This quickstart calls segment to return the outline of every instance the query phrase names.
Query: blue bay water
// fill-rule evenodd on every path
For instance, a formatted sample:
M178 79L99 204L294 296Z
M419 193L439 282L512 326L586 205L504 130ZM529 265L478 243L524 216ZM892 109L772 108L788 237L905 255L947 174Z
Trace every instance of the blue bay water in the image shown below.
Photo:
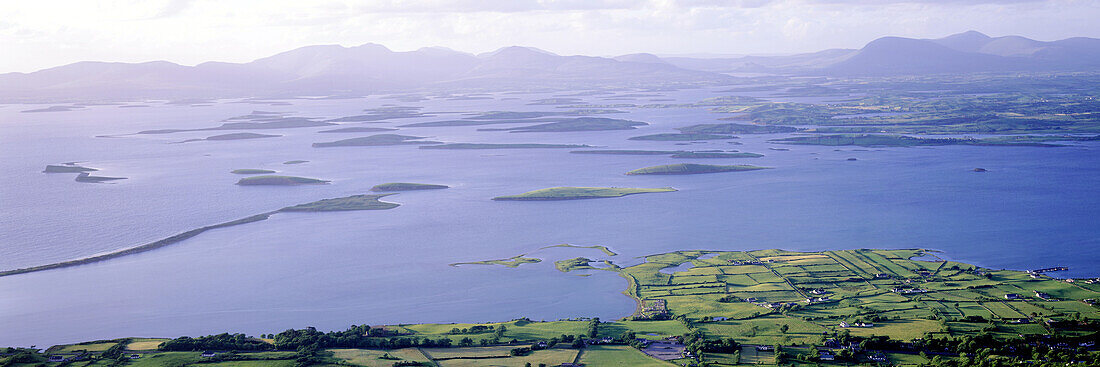
M403 204L394 210L335 213L280 213L265 221L211 231L163 249L89 265L0 278L0 345L44 345L114 337L199 335L222 332L266 333L308 326L339 330L351 324L498 321L524 316L543 320L593 315L610 320L631 314L635 304L621 293L627 282L609 272L595 271L585 278L553 270L553 260L585 255L631 265L647 254L686 249L743 250L774 248L805 250L865 248L926 248L942 250L945 257L993 268L1071 267L1063 276L1097 276L1100 257L1100 191L1100 144L1088 143L1058 148L964 146L866 149L790 146L788 151L769 150L776 135L743 136L739 139L684 146L670 142L628 141L631 136L673 131L675 127L714 122L723 115L696 108L622 108L630 113L603 116L650 122L639 130L577 133L517 133L477 131L479 127L401 128L397 133L450 142L571 143L622 149L729 149L766 154L759 159L691 160L698 163L753 164L775 168L761 171L683 176L627 176L622 173L645 166L686 161L667 157L569 154L567 149L489 150L419 150L415 146L312 148L309 144L370 134L319 134L327 127L254 131L284 136L270 139L168 143L226 133L211 131L104 138L148 129L213 127L223 119L257 110L286 111L298 116L334 118L390 103L425 106L425 111L449 112L437 116L348 126L394 127L408 123L462 118L464 113L496 110L551 111L556 107L524 104L551 94L528 94L517 100L430 100L413 104L378 98L343 100L293 100L288 107L222 102L206 108L155 104L148 108L92 107L71 112L19 113L33 106L0 105L0 253L0 268L9 269L72 259L142 244L195 228L319 199L365 193L374 184L397 181L448 184L451 189L401 193L384 199ZM676 187L679 192L563 202L493 202L489 198L553 186ZM230 169L267 168L285 174L333 180L329 186L241 187ZM112 184L74 183L72 174L41 174L44 165L71 161L101 169L96 175L130 177ZM455 262L503 258L532 252L546 261L513 269L493 266L448 266ZM595 250L538 248L561 243L608 246L620 254L610 258ZM666 97L689 103L715 94L707 89L666 92ZM311 161L297 166L281 164L294 158ZM592 103L607 103L598 97L581 97Z

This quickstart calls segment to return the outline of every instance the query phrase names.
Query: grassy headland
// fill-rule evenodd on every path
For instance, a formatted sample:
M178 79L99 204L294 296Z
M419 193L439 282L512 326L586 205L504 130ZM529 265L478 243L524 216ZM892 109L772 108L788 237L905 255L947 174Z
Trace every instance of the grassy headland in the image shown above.
M339 211L374 210L394 209L401 204L380 201L379 199L394 194L362 194L345 197L319 200L314 202L287 207L279 210L282 212L316 212Z

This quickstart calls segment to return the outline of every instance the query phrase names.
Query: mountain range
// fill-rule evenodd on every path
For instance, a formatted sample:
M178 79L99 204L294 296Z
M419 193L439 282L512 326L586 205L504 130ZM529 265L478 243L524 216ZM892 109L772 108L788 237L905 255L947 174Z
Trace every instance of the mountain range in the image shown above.
M715 58L707 59L676 57L663 58L667 63L684 68L716 72L739 72L850 76L914 75L983 72L1091 71L1100 69L1100 39L1079 37L1049 42L1040 41L1018 36L991 37L976 31L969 31L937 39L917 39L897 37L882 37L869 43L860 49L831 49L818 52L785 56L749 56L733 58Z
M605 87L672 87L683 84L728 84L737 80L728 73L763 73L836 76L871 76L990 72L1100 71L1100 39L1077 37L1047 43L1018 36L992 37L972 31L937 39L879 38L858 49L833 49L812 53L781 56L748 56L732 58L661 57L650 54L634 54L615 57L563 56L534 48L514 46L476 55L434 46L406 52L395 52L381 45L370 43L350 48L337 45L307 46L245 63L206 62L192 67L164 61L137 63L81 62L34 72L0 74L0 101L11 102L180 98L279 97L310 95L362 95L374 93L431 89L531 89Z

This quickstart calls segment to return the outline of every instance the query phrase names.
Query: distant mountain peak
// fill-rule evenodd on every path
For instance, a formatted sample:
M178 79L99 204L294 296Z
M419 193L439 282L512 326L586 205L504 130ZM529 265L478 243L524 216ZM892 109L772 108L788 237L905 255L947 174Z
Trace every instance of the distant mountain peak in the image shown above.
M501 56L507 56L531 54L537 54L547 56L558 56L557 54L533 47L521 46L508 46L497 49L497 50L477 55L477 57L483 58L487 58Z
M968 31L948 36L943 38L962 38L983 39L990 39L991 37L981 32L973 30Z
M659 57L653 54L647 53L636 53L634 54L630 54L614 57L615 60L625 62L647 63L662 64L667 63Z

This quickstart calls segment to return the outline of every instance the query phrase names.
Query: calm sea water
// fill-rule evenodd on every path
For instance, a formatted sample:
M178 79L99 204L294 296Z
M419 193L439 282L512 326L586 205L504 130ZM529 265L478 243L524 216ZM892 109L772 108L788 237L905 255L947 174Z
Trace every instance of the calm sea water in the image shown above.
M71 112L19 113L40 106L0 105L0 268L8 269L78 258L142 244L190 229L315 200L363 193L377 183L400 181L446 184L452 189L401 193L386 199L403 205L394 210L335 213L283 213L266 221L212 231L167 248L90 265L0 278L0 345L46 345L112 337L202 335L227 331L258 334L308 326L339 330L351 324L501 321L523 316L545 320L583 316L613 319L631 314L635 304L621 293L627 282L611 273L598 271L586 278L554 271L553 260L584 255L630 265L646 254L685 249L744 250L772 248L807 250L866 248L931 248L945 251L946 257L993 268L1071 267L1063 276L1097 276L1100 257L1100 144L1089 143L1060 148L1006 147L948 147L867 149L791 146L789 151L768 150L775 135L742 136L739 146L721 141L681 146L671 142L628 141L627 137L662 132L723 117L700 108L622 109L629 113L603 116L650 122L639 130L578 133L514 133L477 131L478 127L404 128L396 132L450 142L582 143L619 149L734 149L767 155L759 159L692 160L701 163L763 165L772 170L689 176L626 176L621 173L641 167L685 161L659 156L580 155L557 149L503 150L419 150L415 146L312 148L309 144L370 134L317 134L318 128L255 131L284 136L269 139L167 143L225 133L218 131L102 138L149 129L213 127L223 119L257 110L294 112L297 116L332 118L391 103L424 106L426 112L446 112L436 116L361 125L387 127L416 122L450 119L481 111L553 111L556 107L525 104L551 94L498 95L492 100L397 102L389 99L295 100L290 107L223 102L201 108L151 103L149 108L91 107ZM553 186L676 187L680 192L564 202L493 202L489 198ZM267 168L285 174L334 180L329 186L240 187L230 169ZM447 266L454 262L504 258L562 243L606 245L621 254L610 258L597 251L556 248L533 253L547 261L514 269L494 266ZM100 169L97 175L130 177L112 184L74 183L73 174L41 174L45 165L73 161ZM665 97L690 102L716 95L712 90L667 92ZM589 103L624 103L588 96ZM311 161L300 165L281 164L296 159Z

